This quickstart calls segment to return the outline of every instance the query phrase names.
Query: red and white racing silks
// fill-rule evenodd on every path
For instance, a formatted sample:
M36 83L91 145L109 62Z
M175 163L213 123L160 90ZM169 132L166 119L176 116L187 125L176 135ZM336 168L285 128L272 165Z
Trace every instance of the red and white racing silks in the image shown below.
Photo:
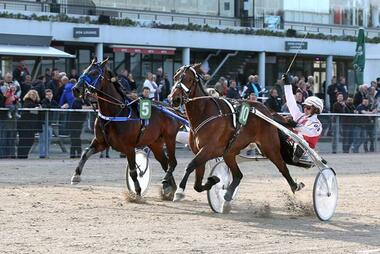
M322 132L322 125L318 118L316 114L308 116L301 112L297 105L293 94L291 85L286 85L284 86L286 102L290 113L293 119L298 125L294 128L298 135L302 136L307 142L311 148L315 148L318 141Z

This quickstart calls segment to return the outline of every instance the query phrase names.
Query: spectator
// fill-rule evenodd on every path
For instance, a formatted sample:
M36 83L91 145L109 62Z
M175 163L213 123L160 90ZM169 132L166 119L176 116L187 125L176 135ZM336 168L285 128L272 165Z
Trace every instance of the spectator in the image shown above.
M16 118L20 118L20 116L18 113L19 101L21 94L21 88L17 81L13 81L13 77L11 73L10 74L9 72L5 74L4 81L0 83L0 89L5 98L5 102L4 103L5 107L9 109L7 115L9 119Z
M36 80L32 82L31 89L36 90L38 93L40 98L44 98L45 96L45 83L44 81L45 77L43 76L38 76Z
M247 98L250 93L255 93L256 97L259 97L261 90L261 88L258 82L259 80L259 76L257 75L250 75L248 78L248 82L246 86L243 88L243 92L242 96L243 98Z
M57 69L52 72L52 80L49 81L46 85L46 89L49 89L53 91L53 98L55 101L59 101L60 99L58 92L59 87L61 86L60 83L60 75Z
M149 87L143 87L142 95L141 97L145 99L151 99L150 96L150 91Z
M152 85L156 90L154 94L154 99L158 101L160 100L160 96L159 95L161 91L162 86L160 86L156 83L157 77L154 73L152 76Z
M118 80L124 92L129 93L133 90L132 89L129 83L128 77L129 73L127 69L124 69L118 76Z
M160 86L162 79L163 81L163 69L164 68L160 67L159 68L158 67L155 75L156 76L156 80L155 80L158 86L159 84Z
M353 102L355 107L358 107L362 102L363 98L367 97L368 87L368 85L367 84L363 84L359 86L357 91L354 96L354 102Z
M368 121L368 124L364 126L364 125L361 126L366 128L363 147L365 152L374 152L375 134L375 126L376 128L375 121L375 117L371 116L368 116L367 123ZM370 90L374 88L370 87L368 93L369 108L370 114L374 114L377 113L377 106L374 106L376 105L370 103ZM369 147L368 149L368 145L369 143Z
M369 105L371 105L372 109L375 108L376 108L376 103L375 98L376 92L377 92L375 87L371 86L369 86L367 90L367 94L366 98L367 97L369 101Z
M24 82L20 84L21 90L21 92L20 99L24 98L26 94L32 87L32 79L31 74L30 76L29 74L25 76L25 80Z
M70 153L70 158L80 158L82 152L81 141L80 137L82 130L82 126L85 118L83 112L70 112L69 116L70 128L70 138L71 142ZM77 98L75 98L72 104L71 109L81 109L83 108L83 104L81 99Z
M40 133L39 138L39 157L41 158L45 158L49 149L52 136L52 127L51 125L54 120L54 115L56 115L55 112L41 112L42 116L41 117L42 122L43 120L42 127L42 133ZM46 89L45 92L45 97L41 102L42 108L49 108L47 109L56 108L60 108L59 104L54 100L53 99L53 93L50 89ZM44 118L48 113L48 119Z
M337 152L337 148L338 138L341 132L341 128L342 126L340 125L339 116L333 116L332 119L332 127L333 137L332 148L332 152L335 153ZM338 93L337 96L337 100L333 105L332 113L336 113L341 114L345 112L345 107L346 107L343 95L342 93Z
M297 77L299 76L294 76L292 79L291 83L292 87L293 94L295 94L298 88L298 82L301 80Z
M216 82L215 86L214 87L215 91L217 92L219 96L217 97L223 97L224 91L223 85L219 82Z
M327 90L327 94L329 95L330 107L330 112L332 112L332 110L333 106L337 99L337 95L338 93L342 93L345 98L344 93L346 92L343 87L342 87L339 85L338 84L335 76L333 76L331 83L328 87Z
M370 125L371 117L367 116L363 116L358 119L359 123L355 125L354 131L354 135L353 135L355 138L353 142L353 151L354 153L358 153L360 146L365 142L367 135L367 130L369 123ZM370 111L369 103L367 98L363 98L362 103L357 106L356 111L359 114L370 114L374 112Z
M7 124L7 112L5 111L0 110L0 159L9 157L8 156L7 149L8 145L7 129L6 130ZM5 97L1 91L0 93L0 108L4 108L5 106Z
M52 72L50 68L46 68L45 71L44 80L45 78L45 83L49 83L52 79ZM39 97L42 98L44 97ZM41 79L42 81L42 78Z
M252 102L257 102L258 101L257 98L256 94L252 92L252 94L251 92L248 96L247 101Z
M137 88L137 86L132 73L129 73L128 76L128 82L130 86L132 91L135 92L136 92Z
M25 80L26 75L28 75L30 74L28 69L24 61L20 61L18 65L13 71L13 78L20 84L22 84Z
M230 82L230 86L227 93L227 97L233 99L239 99L241 98L239 92L237 88L237 84L235 80L231 80Z
M295 98L297 106L302 113L303 111L303 106L302 104L303 100L303 96L301 92L299 91L297 91L295 95ZM286 113L290 113L288 108L286 102L285 102L282 107L281 110L282 112Z
M223 93L222 96L226 96L228 91L228 88L227 81L224 77L220 77L219 81L221 84L223 89Z
M353 131L355 127L355 123L356 117L350 116L343 116L342 118L341 116L342 136L342 143L343 153L349 153L351 147L353 143L353 136L354 132ZM345 107L343 109L343 113L348 114L354 114L355 110L355 108L353 104L353 97L352 95L348 95L348 97L345 103Z
M78 72L76 68L72 68L70 72L70 74L68 78L71 79L79 80L78 79L79 77Z
M153 74L149 72L147 74L146 80L144 82L143 87L148 87L150 91L149 99L150 97L150 99L154 99L155 98L155 94L157 89L157 87L153 85Z
M307 80L306 86L306 90L308 94L308 98L310 96L312 96L314 95L313 91L314 87L314 78L313 76L309 76Z
M278 95L277 89L273 88L270 90L270 94L268 99L265 103L266 106L271 110L275 112L281 112L281 108L283 103L281 98Z
M34 142L36 132L41 132L41 123L39 115L39 111L29 110L31 111L23 111L21 118L18 125L19 141L17 149L17 158L24 159L28 158L29 153L32 146ZM24 103L23 108L40 108L38 92L35 90L31 90L24 96Z
M284 92L282 86L283 88L283 83L282 79L279 79L274 86L274 87L277 91L278 96L282 99L284 98Z
M348 92L348 87L346 83L346 78L343 76L342 75L339 79L338 87L340 91L341 90L345 100L346 98L347 100Z
M171 85L169 80L168 77L167 73L164 73L160 83L159 84L159 85L161 88L160 98L163 100L165 100L167 98L171 91Z
M72 88L73 88L76 81L75 79L71 79L71 80L65 83L63 92L61 96L59 101L59 105L63 108L71 108L75 98L72 92Z
M57 84L59 84L56 95L54 100L58 102L62 96L63 93L65 88L66 84L69 83L69 80L67 76L65 75L62 76L63 73L60 74L61 77L60 82Z
M296 92L300 92L302 95L302 104L308 96L308 92L306 88L306 84L304 80L302 79L301 78L297 84L297 88L298 87L296 91Z

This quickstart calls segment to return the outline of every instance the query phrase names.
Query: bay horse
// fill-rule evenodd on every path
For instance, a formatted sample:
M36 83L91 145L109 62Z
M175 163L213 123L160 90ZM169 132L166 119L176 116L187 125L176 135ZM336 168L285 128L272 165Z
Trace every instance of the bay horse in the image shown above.
M194 189L199 192L210 189L215 184L219 182L218 177L214 176L208 178L207 182L202 186L202 182L205 170L205 163L209 160L218 157L222 157L232 173L233 179L227 190L224 198L227 203L232 200L233 194L236 188L239 184L243 176L238 166L235 158L243 148L247 147L251 143L256 143L265 156L271 160L286 179L293 193L300 190L304 187L304 183L296 183L292 178L286 164L289 160L281 141L279 133L276 127L255 115L250 112L246 125L242 126L238 130L234 125L234 113L228 103L225 99L210 97L204 90L202 84L202 77L203 73L200 68L200 64L194 65L186 65L179 68L174 77L174 85L169 96L172 106L176 107L184 104L187 116L190 123L191 131L189 137L189 141L192 151L196 154L194 158L187 166L183 177L178 187L173 201L179 201L185 197L184 192L189 175L195 170L196 174ZM264 105L259 102L249 102L250 106L255 108L267 116L273 118L270 112Z
M120 88L120 84L116 80L111 78L111 72L106 67L108 59L98 63L97 64L96 57L83 73L73 88L73 93L75 97L85 98L88 95L92 95L98 100L98 116L95 121L94 128L94 137L89 147L84 151L72 177L72 185L81 181L80 176L85 163L91 155L102 151L110 147L126 155L130 169L130 175L133 180L135 190L137 195L141 196L141 189L137 177L135 158L135 148L140 147L148 146L151 150L163 169L166 173L162 182L165 196L173 195L176 188L176 185L172 174L177 164L175 156L176 136L179 130L180 124L173 118L165 114L152 105L152 111L148 126L142 127L143 124L139 117L138 108L137 110L139 97L125 94ZM167 156L164 151L164 144L166 144Z

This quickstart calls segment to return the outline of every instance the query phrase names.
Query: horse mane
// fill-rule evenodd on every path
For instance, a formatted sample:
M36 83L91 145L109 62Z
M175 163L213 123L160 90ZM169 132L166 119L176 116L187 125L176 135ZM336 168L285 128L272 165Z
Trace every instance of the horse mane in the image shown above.
M193 64L192 67L196 72L199 78L200 86L201 90L204 95L208 95L207 91L206 93L202 80L203 82L203 77L204 73L202 69L201 70L201 66L202 64L200 63L195 63L197 64Z

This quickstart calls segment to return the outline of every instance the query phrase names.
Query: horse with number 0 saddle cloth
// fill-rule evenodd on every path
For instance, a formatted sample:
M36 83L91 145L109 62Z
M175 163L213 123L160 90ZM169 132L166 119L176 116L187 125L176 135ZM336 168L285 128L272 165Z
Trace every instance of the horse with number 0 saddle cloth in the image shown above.
M301 190L305 185L302 183L296 183L292 178L287 167L287 163L292 163L289 156L285 153L290 148L285 146L286 140L280 137L278 129L274 126L256 115L255 111L260 112L269 118L277 120L286 125L286 121L279 115L272 115L270 111L262 104L258 102L245 102L246 108L246 118L242 125L238 125L237 120L237 112L233 109L233 105L224 99L211 97L204 91L202 84L202 77L203 73L199 64L182 66L178 69L174 77L175 84L169 96L172 106L176 107L181 105L185 106L187 117L189 121L191 129L189 140L190 146L192 150L196 155L194 159L188 164L184 175L177 189L174 201L178 201L184 198L184 192L189 175L195 170L196 174L194 188L198 192L210 190L212 186L218 183L220 179L215 176L209 177L203 186L202 182L205 170L205 163L209 160L218 157L222 157L230 170L232 177L232 181L227 188L224 198L227 204L232 200L235 190L243 177L235 158L243 148L247 147L251 143L256 143L264 155L273 162L285 178L293 192ZM240 104L237 111L243 106Z

